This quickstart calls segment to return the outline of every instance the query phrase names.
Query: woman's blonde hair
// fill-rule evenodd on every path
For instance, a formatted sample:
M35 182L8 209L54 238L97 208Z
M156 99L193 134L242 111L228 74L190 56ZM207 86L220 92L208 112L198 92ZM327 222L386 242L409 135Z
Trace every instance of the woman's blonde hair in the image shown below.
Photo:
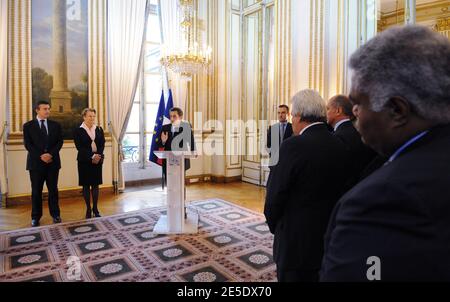
M86 116L88 112L92 112L96 114L96 110L92 108L87 108L83 110L82 113L82 117L86 117Z

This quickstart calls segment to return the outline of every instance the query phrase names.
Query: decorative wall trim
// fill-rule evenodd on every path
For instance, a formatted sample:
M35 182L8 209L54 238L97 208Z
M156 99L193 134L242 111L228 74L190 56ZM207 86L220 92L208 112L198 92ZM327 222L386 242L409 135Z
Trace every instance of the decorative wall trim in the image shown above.
M450 17L446 17L448 18L443 18L438 20L435 29L439 32L441 32L450 31Z
M95 1L88 1L89 27L89 77L89 106L97 110L97 122L105 131L109 131L107 125L107 113L106 90L106 0L97 0Z
M233 50L236 46L233 43L232 35L236 34L233 30L233 17L237 17L240 19L239 34L239 43L237 47L239 53L238 57L243 63L243 41L244 37L243 26L244 19L241 13L231 9L231 1L227 1L227 8L226 6L227 16L226 18L227 22L226 28L228 32L227 36L226 57L227 58L226 65L226 102L225 106L226 118L225 122L229 120L241 120L243 115L243 107L245 106L242 100L244 97L243 93L244 85L242 84L243 80L243 65L241 65L237 75L233 72L237 72L233 68ZM227 171L234 169L240 169L242 166L242 157L239 157L237 161L234 161L235 157L228 154L232 147L236 147L239 148L243 143L242 135L238 135L225 124L225 130L224 143L226 158L226 167ZM239 92L240 99L238 100L232 99L235 91ZM245 129L238 129L238 134L245 133ZM240 77L236 80L239 84L235 87L234 82L236 76ZM237 116L232 113L238 112Z
M8 140L6 144L8 146L23 146L23 134L15 134L17 135L12 135L8 136ZM113 140L110 134L109 133L105 133L105 139L107 143L109 142L113 142ZM68 144L72 144L75 142L72 140L64 140L64 145Z
M420 23L421 22L434 21L437 23L438 19L446 18L450 18L450 3L446 0L441 0L433 2L422 4L417 4L416 22ZM404 8L397 11L381 14L381 20L379 23L379 29L380 31L384 30L388 27L392 26L396 24L404 24Z
M31 18L32 0L9 0L8 6L9 8L8 12L9 32L8 36L9 42L8 52L9 104L9 108L10 132L8 138L14 139L22 134L22 125L33 118L32 97L31 30L32 22ZM106 0L98 0L94 1L88 1L89 5L88 13L89 15L89 106L96 108L98 112L98 122L107 132L107 113L106 90L106 66L105 62L106 34Z
M275 3L275 22L276 44L275 57L277 58L276 63L276 90L279 96L277 105L288 103L291 96L291 79L292 75L291 70L292 57L291 16L291 0L277 0Z
M323 66L324 56L324 44L325 40L324 31L324 12L325 0L311 0L310 23L310 49L309 72L309 88L317 90L321 95L324 95L324 70Z
M218 116L218 101L217 92L218 78L217 74L218 70L218 57L217 53L218 47L218 41L217 36L218 30L218 26L217 1L207 1L208 21L207 44L212 46L213 50L212 57L212 73L207 76L207 106L208 118L212 120L217 120Z
M9 108L10 131L13 135L21 133L23 124L32 119L31 74L31 0L9 0L8 5L8 12L9 32L8 37L9 41L8 52L8 70L10 103Z

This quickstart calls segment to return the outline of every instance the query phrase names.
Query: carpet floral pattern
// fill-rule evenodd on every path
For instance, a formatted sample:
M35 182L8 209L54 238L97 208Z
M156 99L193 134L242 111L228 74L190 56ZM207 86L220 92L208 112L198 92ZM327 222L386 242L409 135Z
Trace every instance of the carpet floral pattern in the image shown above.
M165 208L157 208L114 216L39 228L0 233L0 282L23 282L36 281L59 282L71 281L82 282L267 282L276 281L276 270L272 255L273 237L270 233L263 216L225 201L215 199L194 202L189 204L189 211L196 211L200 216L199 233L195 235L165 236L152 233L153 228L160 216L165 213Z

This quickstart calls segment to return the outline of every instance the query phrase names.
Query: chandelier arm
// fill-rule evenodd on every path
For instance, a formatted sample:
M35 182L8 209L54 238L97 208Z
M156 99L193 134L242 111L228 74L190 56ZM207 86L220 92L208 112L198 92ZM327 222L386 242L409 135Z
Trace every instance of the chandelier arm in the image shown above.
M178 74L185 79L190 80L194 74L209 73L210 69L212 48L210 47L199 48L198 43L195 37L195 33L193 29L193 23L197 24L197 12L194 6L194 0L179 0L179 9L181 13L182 19L180 26L183 32L184 41L182 42L184 49L178 53L170 54L168 55L164 54L161 59L161 65L166 68L166 69Z

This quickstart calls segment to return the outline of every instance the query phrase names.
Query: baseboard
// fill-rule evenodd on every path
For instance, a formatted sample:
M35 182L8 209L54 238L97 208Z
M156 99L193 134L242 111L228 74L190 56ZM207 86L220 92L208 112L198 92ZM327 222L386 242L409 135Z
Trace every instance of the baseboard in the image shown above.
M211 175L211 181L214 183L226 183L241 182L242 180L242 176L224 177L226 176L217 176L213 175L212 177Z
M242 176L227 177L223 176L219 176L207 174L203 175L192 176L186 177L186 185L200 183L205 183L209 182L214 183L229 183L238 182L242 181Z
M7 206L30 204L31 204L31 194L27 195L9 196L6 198L6 202ZM73 188L75 189L60 190L59 193L59 198L61 202L62 200L70 198L74 198L82 196L82 189L80 188ZM100 193L114 193L114 191L113 186L104 186L100 187ZM44 201L48 198L48 193L43 193L43 197ZM3 203L2 206L3 208Z
M126 189L127 188L132 187L138 187L156 185L161 185L162 182L161 179L146 179L146 180L128 181L125 182Z
M161 185L161 179L146 179L148 180L127 181L126 184L126 188L140 187L154 185ZM197 175L195 176L189 176L185 177L185 184L187 185L191 184L202 183L211 182L211 175Z
M187 185L191 184L204 183L211 182L211 175L207 174L203 175L189 176L185 178L185 184Z

